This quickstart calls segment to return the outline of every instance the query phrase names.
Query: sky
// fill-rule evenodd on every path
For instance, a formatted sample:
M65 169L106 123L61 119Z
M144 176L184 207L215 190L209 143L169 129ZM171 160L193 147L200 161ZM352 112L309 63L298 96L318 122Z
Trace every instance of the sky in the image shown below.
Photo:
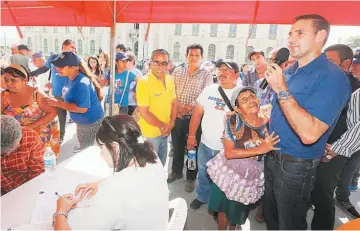
M350 26L332 26L331 29L329 38L327 44L333 44L338 43L339 39L339 37L342 37L341 41L345 38L353 36L360 36L360 27ZM15 27L0 27L0 46L3 46L5 43L5 34L6 36L6 45L10 45L19 41L20 39L18 35L17 31Z

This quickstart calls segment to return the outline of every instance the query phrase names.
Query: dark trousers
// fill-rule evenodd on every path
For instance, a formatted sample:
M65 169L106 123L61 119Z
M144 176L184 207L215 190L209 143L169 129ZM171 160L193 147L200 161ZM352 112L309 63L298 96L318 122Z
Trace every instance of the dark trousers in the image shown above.
M345 165L349 158L339 155L327 162L322 162L320 163L316 174L316 178L313 190L311 194L311 199L312 203L315 207L314 214L311 225L311 230L333 230L335 221L335 209L334 192L338 182L341 173Z
M307 213L311 205L310 200L310 194L312 190L315 179L316 171L319 163L319 159L310 160L306 162L300 162L293 158L286 158L283 153L279 156L276 156L270 153L266 155L264 164L265 182L265 193L263 199L264 216L268 231L269 230L306 230L308 225L306 219Z
M187 141L187 136L189 132L190 117L188 115L187 117L179 118L176 119L175 126L171 132L173 149L174 151L172 166L172 172L176 174L181 174L184 167L184 159ZM196 180L197 174L197 167L196 170L191 170L187 169L186 175L186 179L189 180ZM200 126L196 134L196 139L199 146L200 143L201 131L201 127ZM197 154L196 157L197 159Z
M347 161L345 166L342 171L337 185L336 194L336 198L339 200L344 201L349 200L350 193L350 189L349 188L353 179L353 177L357 170L359 166L360 162L360 150L351 155L351 156Z
M135 110L137 106L133 105L129 105L128 108L128 115L130 115L131 116Z
M62 139L64 137L65 133L66 121L67 115L67 111L63 109L59 108L56 108L59 121L60 131L60 138ZM62 97L53 97L56 99L60 101L64 101Z
M358 182L360 177L360 164L354 175L353 176L351 184L351 186L356 186L356 187L358 186Z

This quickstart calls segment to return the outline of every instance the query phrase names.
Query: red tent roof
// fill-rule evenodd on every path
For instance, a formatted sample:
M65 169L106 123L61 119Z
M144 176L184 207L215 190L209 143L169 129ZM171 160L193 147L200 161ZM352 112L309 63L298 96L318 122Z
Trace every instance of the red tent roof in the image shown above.
M291 24L295 16L303 14L320 14L329 20L332 25L360 25L360 16L359 12L360 6L360 1L191 1L187 0L181 1L130 1L117 1L117 22L132 23L141 23L145 22L156 23L240 23L267 24ZM28 1L1 1L1 25L6 26L14 25L21 26L111 26L112 22L112 15L113 1Z

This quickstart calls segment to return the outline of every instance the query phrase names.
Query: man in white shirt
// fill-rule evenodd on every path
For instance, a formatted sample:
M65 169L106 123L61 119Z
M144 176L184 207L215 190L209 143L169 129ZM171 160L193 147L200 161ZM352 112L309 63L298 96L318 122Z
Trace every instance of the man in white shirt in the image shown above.
M209 86L204 89L197 99L197 104L192 114L189 129L189 133L187 141L187 149L189 150L194 149L197 144L195 136L201 120L202 132L201 141L199 145L197 155L198 165L198 179L199 183L196 189L198 196L189 206L193 209L199 209L204 204L209 202L211 190L211 182L207 175L207 168L206 163L218 154L221 149L223 149L222 136L224 129L224 122L225 114L231 110L227 105L221 95L219 90L222 89L229 100L231 97L233 92L236 88L239 68L235 61L229 60L221 60L216 65L217 69L218 83Z

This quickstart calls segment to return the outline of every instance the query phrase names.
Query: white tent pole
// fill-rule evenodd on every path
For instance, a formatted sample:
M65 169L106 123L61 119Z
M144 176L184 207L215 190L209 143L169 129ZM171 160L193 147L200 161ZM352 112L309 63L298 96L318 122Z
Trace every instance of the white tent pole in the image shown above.
M116 33L116 15L117 17L116 8L116 0L113 0L113 22L111 27L110 42L110 58L111 56L110 63L110 68L111 66L110 75L110 84L109 82L110 96L109 94L110 100L109 115L112 116L114 111L114 94L115 74L115 53L116 47L115 43Z

